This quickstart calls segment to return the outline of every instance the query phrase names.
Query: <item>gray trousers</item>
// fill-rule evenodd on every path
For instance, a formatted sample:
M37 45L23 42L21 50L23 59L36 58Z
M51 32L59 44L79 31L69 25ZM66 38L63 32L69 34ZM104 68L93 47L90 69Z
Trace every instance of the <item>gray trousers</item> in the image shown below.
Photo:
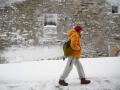
M84 78L85 78L84 70L83 69L82 65L79 60L76 59L78 58L72 57L68 57L68 60L65 68L63 73L60 78L60 80L65 80L68 76L73 67L73 63L75 65L79 76L79 79Z

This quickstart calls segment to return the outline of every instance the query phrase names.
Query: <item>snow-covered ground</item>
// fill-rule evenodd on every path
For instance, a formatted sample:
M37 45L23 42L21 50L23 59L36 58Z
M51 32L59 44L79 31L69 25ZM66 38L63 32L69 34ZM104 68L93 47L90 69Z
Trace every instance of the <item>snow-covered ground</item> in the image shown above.
M69 77L66 80L70 85L67 87L56 88L57 83L60 76L63 71L64 68L67 60L66 61L58 60L52 60L34 61L24 62L18 63L0 64L0 90L120 90L120 71L119 73L120 65L120 57L106 57L102 58L82 58L81 61L85 71L86 77L92 81L91 84L87 85L81 85L75 68L73 68L72 72L71 72Z

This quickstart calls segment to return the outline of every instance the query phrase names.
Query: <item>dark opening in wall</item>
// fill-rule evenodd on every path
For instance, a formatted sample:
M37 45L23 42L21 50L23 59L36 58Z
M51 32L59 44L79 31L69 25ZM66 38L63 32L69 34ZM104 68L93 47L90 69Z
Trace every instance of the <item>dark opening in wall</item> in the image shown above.
M118 13L118 6L112 6L112 13Z
M56 26L57 24L57 14L45 14L44 26L51 25L52 25Z

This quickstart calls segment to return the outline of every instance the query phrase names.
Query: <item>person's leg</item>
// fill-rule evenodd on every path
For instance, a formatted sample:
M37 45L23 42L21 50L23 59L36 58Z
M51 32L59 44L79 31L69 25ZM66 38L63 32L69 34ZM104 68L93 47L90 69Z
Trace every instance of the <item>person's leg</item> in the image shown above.
M79 78L81 80L81 84L88 84L92 81L89 80L86 80L84 71L82 65L79 60L75 59L74 58L74 63L76 67L78 72Z
M60 78L60 80L65 80L68 76L73 67L73 57L68 57L68 60L65 68L63 73Z
M84 78L85 78L85 74L81 63L80 62L80 61L75 58L74 61L74 63L76 67L79 77L79 79Z
M59 84L64 86L68 86L68 83L65 82L65 80L68 76L71 70L72 70L73 64L73 57L69 57L65 68L64 71L59 80Z

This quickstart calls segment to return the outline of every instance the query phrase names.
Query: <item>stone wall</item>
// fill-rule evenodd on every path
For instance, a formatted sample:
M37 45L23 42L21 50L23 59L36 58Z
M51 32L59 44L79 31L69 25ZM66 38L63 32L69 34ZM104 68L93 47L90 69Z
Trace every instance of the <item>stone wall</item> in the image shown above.
M112 50L113 48L117 48L117 53L119 49L120 51L120 39L115 39L120 37L120 36L117 35L120 33L119 27L120 29L120 15L115 15L111 14L111 5L104 0L27 0L22 3L18 3L14 4L13 5L8 7L0 8L0 47L1 49L15 45L20 46L29 46L38 45L55 44L62 45L65 40L67 39L66 34L66 32L76 24L79 23L81 24L84 30L82 34L82 39L83 57L89 57L108 56L115 56L115 53L114 55L112 54ZM48 37L46 37L50 31L48 27L48 29L44 27L45 18L45 14L57 14L57 23L56 28L52 29L51 28L52 32L57 31L56 35L55 33L54 35L54 39L52 34L48 35L51 36L51 40L47 40ZM46 31L48 30L48 33Z

